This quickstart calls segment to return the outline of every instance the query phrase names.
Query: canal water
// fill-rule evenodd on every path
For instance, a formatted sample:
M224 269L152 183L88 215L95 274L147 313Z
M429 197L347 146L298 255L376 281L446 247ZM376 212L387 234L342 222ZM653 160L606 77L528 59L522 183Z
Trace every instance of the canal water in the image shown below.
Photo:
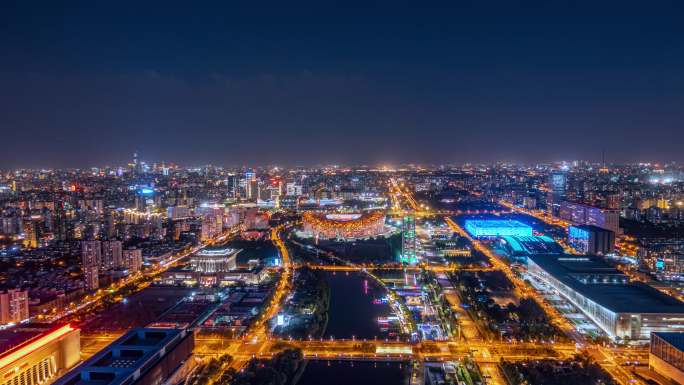
M326 338L349 339L353 337L360 339L387 338L391 332L383 329L378 322L379 317L393 316L390 306L380 299L386 296L386 291L376 282L365 274L358 272L327 272L326 276L330 289L330 299L328 323L325 333Z
M410 370L407 363L391 362L360 362L338 361L309 361L297 385L319 385L321 384L330 385L401 385L408 384Z

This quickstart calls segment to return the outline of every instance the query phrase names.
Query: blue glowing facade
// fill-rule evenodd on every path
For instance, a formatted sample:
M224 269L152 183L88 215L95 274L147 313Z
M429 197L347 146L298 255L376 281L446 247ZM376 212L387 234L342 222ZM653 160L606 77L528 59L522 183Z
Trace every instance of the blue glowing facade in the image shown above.
M479 238L487 238L507 236L533 236L533 228L516 220L465 220L465 228L472 237Z
M585 225L577 226L573 225L568 227L568 243L578 252L586 254L600 254L604 255L612 252L614 247L615 239L615 234L611 231L595 226Z
M590 236L590 234L588 230L584 228L575 226L570 226L569 229L569 237L571 238L580 239L584 239L588 240Z

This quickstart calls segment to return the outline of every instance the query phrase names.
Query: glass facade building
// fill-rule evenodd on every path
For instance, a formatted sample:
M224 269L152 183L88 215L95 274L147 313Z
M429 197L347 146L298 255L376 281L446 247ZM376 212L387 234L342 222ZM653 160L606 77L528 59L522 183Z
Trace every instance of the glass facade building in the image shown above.
M666 377L678 383L684 383L684 333L678 332L671 333L652 333L649 356L649 367L661 375Z
M569 226L568 231L568 243L576 250L581 253L588 254L600 254L604 255L613 252L615 241L615 233L611 231L596 226L586 225L582 225L580 226Z
M659 291L641 283L631 283L625 275L607 264L600 258L592 256L558 255L530 255L528 259L528 272L550 285L561 295L579 309L612 339L631 340L648 340L652 332L664 332L684 330L684 303Z

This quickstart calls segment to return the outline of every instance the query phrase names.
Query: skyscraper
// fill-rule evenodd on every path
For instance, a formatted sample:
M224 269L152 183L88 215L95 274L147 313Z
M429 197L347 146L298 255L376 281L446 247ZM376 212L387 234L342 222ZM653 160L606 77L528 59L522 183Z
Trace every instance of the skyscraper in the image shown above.
M399 260L403 263L414 265L417 261L416 254L416 242L415 219L413 216L404 216L402 223L402 254Z
M233 174L228 174L225 181L226 187L226 195L231 198L236 198L239 194L239 188L238 179L237 175Z
M548 182L549 190L547 197L547 211L549 215L558 216L561 203L565 197L566 193L567 179L566 173L561 171L555 171L550 173Z
M63 201L56 201L55 204L55 212L53 218L53 231L55 239L59 241L63 241L67 239L67 223L66 212Z
M256 175L253 171L249 171L245 173L245 178L246 196L248 200L252 201L256 201L258 198L259 190L258 181Z
M38 227L36 222L30 218L28 218L23 221L24 242L24 246L28 248L38 248Z

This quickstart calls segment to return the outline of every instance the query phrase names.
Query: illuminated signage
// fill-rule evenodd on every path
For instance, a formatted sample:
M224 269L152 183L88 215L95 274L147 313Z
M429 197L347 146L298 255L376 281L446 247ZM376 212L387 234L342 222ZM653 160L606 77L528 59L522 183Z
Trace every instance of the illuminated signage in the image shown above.
M20 347L6 355L0 358L0 368L3 368L31 353L45 346L50 343L55 341L76 329L69 325L65 325L47 334L42 336L35 340L29 342L25 345Z
M411 345L393 345L389 346L377 345L376 348L376 354L407 354L409 355L413 353Z

